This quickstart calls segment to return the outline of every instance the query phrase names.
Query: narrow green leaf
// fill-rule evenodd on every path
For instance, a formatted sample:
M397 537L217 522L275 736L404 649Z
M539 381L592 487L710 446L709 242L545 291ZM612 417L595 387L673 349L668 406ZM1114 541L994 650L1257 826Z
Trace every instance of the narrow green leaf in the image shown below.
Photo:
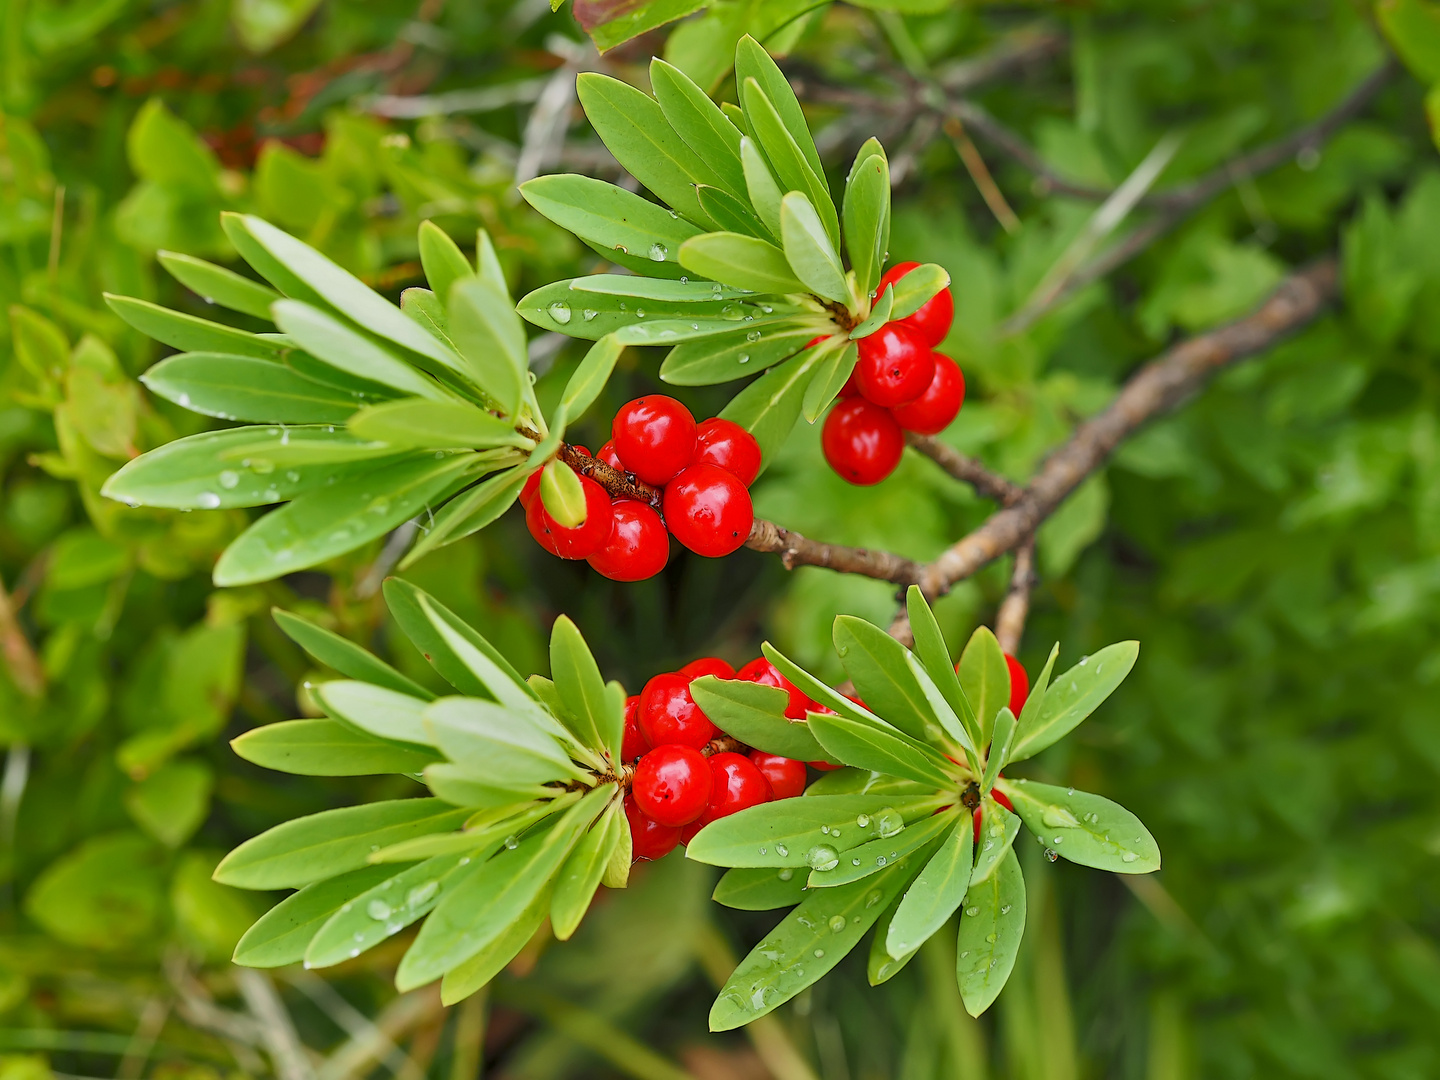
M990 791L1001 769L1007 764L1017 726L1015 717L1007 705L1003 707L997 715L985 769L980 785L982 791Z
M449 759L476 779L497 786L544 784L565 779L584 779L589 773L575 765L552 733L526 721L526 716L488 701L456 697L439 699L425 708L425 721L433 742Z
M999 781L1000 789L1010 798L1016 813L1041 843L1070 861L1098 869L1127 874L1149 873L1159 869L1161 861L1160 851L1153 837L1136 816L1121 806L1098 795L1025 780Z
M621 761L625 722L625 708L628 695L625 687L616 680L610 680L605 685L605 711L598 725L601 737L601 751L610 763Z
M459 447L490 448L509 446L529 450L533 444L517 432L512 424L465 402L408 398L365 407L350 417L347 427L359 438L386 442L398 448L430 449Z
M455 497L435 513L428 530L424 532L401 561L399 567L403 572L430 551L468 536L498 519L516 500L529 474L525 469L515 468L503 471Z
M902 897L897 897L888 907L876 924L875 932L872 936L867 963L867 980L871 986L878 986L892 978L908 964L918 951L906 953L897 959L886 952L885 943L889 929ZM911 859L908 864L909 872L917 872L919 859Z
M104 293L106 304L129 325L162 343L184 352L215 352L274 360L279 359L284 351L283 346L266 338L221 324L171 310L144 300Z
M214 872L214 879L223 884L250 889L295 888L365 866L371 851L407 838L454 829L469 813L429 797L378 802L330 810L285 822L238 846L224 858Z
M904 318L916 311L950 283L949 273L936 264L925 264L909 271L898 281L893 284L895 292L891 315L892 320Z
M495 291L508 296L509 288L495 248L487 230L480 228L477 232L476 249L478 276Z
M424 771L424 781L434 795L453 805L474 809L478 807L492 810L521 807L538 800L553 798L554 789L539 785L528 785L506 782L501 784L489 783L476 779L472 770L449 762L429 765Z
M425 746L435 745L424 724L424 713L428 704L436 698L432 693L422 698L358 680L333 680L311 685L311 693L329 715L377 738Z
M323 297L300 277L289 269L270 253L250 231L248 223L253 220L250 216L223 210L220 215L222 229L245 261L284 296L322 307L329 306Z
M590 407L603 391L623 350L623 346L612 336L600 339L588 352L568 381L561 396L560 406L569 422L577 419Z
M681 265L691 272L726 284L760 293L790 293L805 292L805 287L794 275L782 250L766 241L736 233L714 232L689 239L681 246L679 257Z
M940 796L852 795L811 796L753 806L706 825L686 847L686 857L699 862L730 867L804 867L812 869L838 862L846 851L877 839L889 839L899 834L907 823L928 817L943 801Z
M280 901L250 927L241 938L235 949L232 962L248 967L265 968L281 967L301 961L312 938L332 915L344 904L395 872L393 867L365 867L308 885Z
M707 185L698 185L696 189L697 198L705 214L715 222L718 229L769 240L773 236L751 209L748 200L735 197L721 189Z
M437 695L410 679L359 645L300 616L277 607L271 609L272 616L283 633L308 653L313 659L347 677L387 688L402 694L428 701Z
M391 352L322 310L295 300L280 300L272 307L277 325L311 355L342 371L407 393L438 400L448 400L446 393L430 379Z
M809 198L800 191L791 191L782 197L780 212L781 234L785 256L796 277L813 293L839 303L848 304L850 299L844 271L838 253Z
M420 748L401 746L355 730L349 726L326 719L280 721L255 728L231 741L231 746L241 758L266 768L297 775L322 776L352 776L417 773L439 759L437 755Z
M833 248L841 246L838 216L822 170L816 170L805 158L800 147L782 122L773 103L753 79L747 79L740 85L743 105L756 140L784 191L804 193L816 211Z
M1020 818L1003 807L988 793L983 798L979 812L981 816L981 837L971 878L972 884L988 877L993 874L1001 859L1012 848L1021 826Z
M1034 725L1044 705L1044 700L1048 694L1050 678L1059 653L1059 642L1053 645L1043 668L1031 687L1018 720L1017 739L1019 733Z
M946 830L955 824L955 811L924 817L892 837L876 839L842 852L837 864L828 870L812 869L807 880L810 888L828 888L843 885L869 876L939 839Z
M281 298L279 293L262 284L218 265L188 255L162 250L157 252L157 259L173 277L206 301L268 321L270 317L270 305Z
M712 896L713 900L732 909L758 911L792 906L803 900L807 887L805 874L792 867L736 867L726 871L717 884Z
M419 225L418 238L419 252L423 270L430 289L436 297L448 297L455 282L476 277L476 272L452 238L432 221L426 220Z
M684 297L673 299L638 296L620 292L618 288L589 290L587 278L553 283L526 295L516 308L527 321L540 328L580 339L598 340L647 318L721 318L736 305L722 299L700 302ZM716 283L684 282L628 275L624 280L636 283L631 288L644 293L659 291L658 286L673 285L688 290L698 285L724 291L712 294L718 297L751 296L748 292L726 288ZM594 275L595 279L614 278L620 275Z
M845 244L860 291L867 296L875 289L882 275L882 267L889 244L891 209L891 189L888 163L882 154L871 154L863 159L857 158L847 183L843 203Z
M873 726L838 716L811 714L808 721L811 732L827 752L827 756L853 766L883 772L939 787L951 787L955 781L944 757L920 742L910 739L897 731L891 734Z
M740 424L758 441L762 452L762 469L773 461L799 418L807 388L826 352L822 344L805 350L767 371L747 386L728 403L719 415Z
M916 739L927 739L929 726L937 722L918 681L906 662L907 650L879 627L853 616L841 615L836 618L833 627L833 640L838 655L858 694L872 712Z
M958 676L965 698L973 709L979 734L976 748L986 746L990 741L996 715L1008 702L1010 693L1010 674L1003 652L989 627L980 626L975 630L967 643L959 661Z
M805 761L827 759L827 755L811 733L806 722L790 720L785 714L789 696L784 690L759 684L705 676L690 683L691 697L711 721L723 731L753 748Z
M802 795L806 797L841 794L928 795L933 794L933 786L881 773L849 767L826 772L807 787Z
M973 826L970 814L962 814L937 852L932 856L903 897L887 929L885 948L889 955L897 959L914 951L945 924L962 903L969 885L973 861Z
M918 659L912 654L907 654L905 660L916 682L920 687L932 714L938 721L938 730L933 726L926 730L929 741L943 746L945 737L963 749L972 772L978 773L982 771L978 752L958 714L954 711Z
M734 320L727 318L700 318L693 315L683 314L677 317L633 323L615 332L616 341L626 345L670 345L689 341L708 340L723 336L729 337L736 328ZM771 317L756 317L753 322L746 323L748 334L762 334L768 329L790 325L790 320L781 314Z
M850 340L855 341L868 337L890 321L893 303L893 286L888 285L875 302L870 315L849 333Z
M219 353L189 352L165 358L140 377L148 390L193 412L228 420L280 423L344 423L360 404L352 395L309 379L281 364L253 357Z
M801 322L785 320L766 324L761 329L748 324L721 334L676 345L668 354L660 369L661 378L672 385L683 386L710 385L753 375L801 351L818 333L812 320Z
M955 667L951 662L949 648L937 621L919 586L913 584L906 591L906 607L914 639L914 651L932 681L963 725L965 738L952 735L959 743L975 748L984 746L971 704L967 699Z
M341 370L298 349L291 348L284 354L283 364L298 375L347 395L356 407L366 404L389 400L402 396L402 392L381 383L359 377L350 372ZM284 337L277 334L276 339Z
M990 1006L1003 988L1013 969L1025 926L1026 906L1024 882L1018 860L1013 851L1008 851L991 876L972 883L965 897L957 944L957 980L966 1011L977 1017Z
M480 990L505 968L533 938L549 913L551 901L548 883L513 922L495 938L473 955L445 973L441 983L441 1003L446 1006L454 1005Z
M782 192L778 183L757 143L747 135L741 141L741 155L749 202L757 218L773 239L779 240L782 234L780 216Z
M801 667L766 640L761 647L763 655L794 685L817 703L850 720L890 731L898 730L862 705L836 690Z
M853 372L858 359L858 347L835 334L824 342L828 347L828 353L807 387L803 403L803 414L807 422L814 424L825 413L844 387Z
M668 262L676 266L680 245L703 230L643 197L603 181L573 174L557 174L534 179L520 185L521 194L538 212L601 250L634 256L654 266Z
M568 616L561 615L553 624L550 642L550 655L552 679L564 710L562 719L580 743L603 753L608 746L615 726L610 716L604 681L592 653L580 632ZM623 712L620 718L623 727Z
M729 102L720 102L721 111L731 123L746 136L749 136L749 129L742 110L737 104Z
M742 134L702 89L677 68L656 57L651 60L650 71L651 86L661 110L675 132L715 173L720 181L719 188L736 197L745 195L745 177L740 161L739 145Z
M737 87L752 78L764 92L790 136L800 150L810 168L818 175L824 176L824 169L797 98L788 81L763 46L747 33L737 44L735 62Z
M1127 641L1110 645L1058 676L1046 692L1043 703L1031 722L1021 728L1011 757L1011 761L1020 761L1033 756L1065 736L1094 711L1114 691L1130 672L1138 656L1139 642Z
M614 799L600 819L581 837L557 878L551 904L552 929L559 940L569 940L588 909L606 868L620 840L620 820L623 816L623 803ZM604 785L613 791L615 785Z
M743 304L733 305L728 302L754 300L755 294L747 290L731 288L710 281L685 281L614 274L594 274L567 280L566 285L575 292L616 296L626 298L643 299L674 306L650 311L661 310L678 316L688 313L704 315L725 313L737 321L747 315L761 314L759 307ZM697 304L707 305L701 309L693 306ZM719 303L713 309L709 305Z
M528 355L524 329L507 296L479 278L457 280L449 293L447 303L452 338L467 361L477 383L507 416L517 416L528 382Z

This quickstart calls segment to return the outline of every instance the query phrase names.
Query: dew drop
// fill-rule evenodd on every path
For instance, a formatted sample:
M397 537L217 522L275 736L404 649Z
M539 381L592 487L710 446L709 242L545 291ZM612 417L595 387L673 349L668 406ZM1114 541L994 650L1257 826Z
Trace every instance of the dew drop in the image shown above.
M667 246L658 242L654 242L649 249L649 257L652 261L661 262L665 261L668 255L668 250Z
M239 474L232 470L222 470L218 475L218 481L221 487L228 490L233 489L238 486L239 480Z
M879 903L882 898L882 892L878 889L873 889L867 895L865 905L867 909L872 907Z
M1131 863L1137 861L1138 857L1136 853L1127 851L1122 854L1122 862Z
M782 843L776 843L775 848L776 854L782 857L785 857L789 855L788 847Z
M746 334L746 341L752 343L760 340L762 335L760 331L756 330L752 330Z
M1012 909L1012 905L1003 905L1000 910L1001 915L1008 915Z
M735 304L728 304L720 310L720 318L730 321L741 321L745 316L745 312L743 306ZM719 286L716 286L716 290L719 291Z
M439 883L435 880L430 880L414 887L408 891L405 902L408 907L415 908L422 906L434 898L439 891Z
M829 835L831 831L829 825L822 825L821 830L822 834Z
M882 867L886 865L887 861L886 856L882 855L878 855L876 859L876 865Z
M778 876L779 880L787 882L793 879L794 873L793 868L786 867L780 870Z
M808 862L812 869L819 871L829 871L838 865L839 857L835 848L825 844L819 844L808 853Z
M760 847L758 850L759 855L764 856L767 854L767 847Z
M814 957L817 959L822 959L825 955L825 950L817 948L813 952Z
M993 932L986 936L986 941L993 944L997 941L997 934Z
M1052 862L1052 863L1058 860L1058 853L1049 848L1046 848L1044 854L1048 861Z
M583 319L587 322L593 321L599 314L598 310L591 308L585 308L582 312Z
M861 860L857 857L852 859L852 865L857 867L861 864Z
M504 845L507 850L515 850L518 846L518 840L513 834L505 839Z
M747 364L750 360L750 355L747 353L740 353L737 358L739 364Z
M555 301L548 305L548 313L553 321L562 325L567 324L571 321L572 315L571 309L569 304L563 301Z
M971 906L965 909L965 915L972 918L978 914L978 907L974 906Z
M275 465L267 459L259 458L249 459L247 463L250 469L257 474L262 475L266 475L274 471ZM288 438L288 431L284 434Z
M859 814L856 819L856 823L859 828L863 829L868 827L870 823L870 817L865 814Z
M371 900L367 905L366 910L367 915L372 919L376 921L383 921L389 918L393 914L391 906L383 900L379 898Z
M197 504L200 508L207 509L213 509L218 508L221 504L220 498L216 493L210 492L201 492L196 499Z
M900 813L891 807L885 807L879 811L875 818L875 824L879 838L889 838L899 833L904 827L904 820Z
M297 470L287 470L286 475L287 482L294 483L300 482L301 477L301 473Z
M635 313L637 318L642 319L646 317L646 311L642 308L637 308Z

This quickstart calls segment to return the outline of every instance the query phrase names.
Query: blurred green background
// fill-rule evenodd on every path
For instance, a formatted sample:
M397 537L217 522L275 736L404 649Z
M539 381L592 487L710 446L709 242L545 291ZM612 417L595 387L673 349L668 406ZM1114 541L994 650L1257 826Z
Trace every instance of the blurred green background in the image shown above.
M1061 4L690 2L550 8L544 0L7 0L0 8L0 635L0 1079L278 1077L284 1080L501 1076L869 1080L1310 1077L1403 1080L1440 1076L1440 424L1440 165L1426 120L1426 83L1440 79L1440 6L1423 0L1115 0ZM382 544L272 585L216 592L207 572L247 514L131 510L97 496L121 462L204 421L147 395L134 378L161 353L103 306L105 289L205 311L155 264L157 248L234 263L217 213L254 211L309 241L392 297L420 279L415 226L432 218L467 246L490 229L516 293L596 267L596 257L518 200L515 180L556 170L620 174L573 104L573 74L592 67L644 85L649 55L662 53L733 100L724 60L747 29L784 57L837 181L859 142L878 133L897 164L892 258L938 261L952 273L958 320L946 346L967 373L969 400L945 439L1019 481L1146 358L1251 309L1292 268L1333 253L1343 266L1344 301L1301 334L1228 373L1181 412L1142 431L1041 530L1034 608L1021 653L1032 672L1057 638L1067 662L1114 639L1142 640L1136 674L1037 774L1111 795L1142 816L1165 852L1160 875L1124 880L1034 858L1030 923L1016 975L986 1018L965 1017L942 944L879 990L866 986L863 953L748 1035L704 1032L714 982L777 918L711 905L712 871L672 855L605 897L570 944L538 938L484 998L444 1011L431 991L395 996L396 942L326 974L243 972L227 964L234 941L268 901L209 881L220 853L284 817L408 791L406 781L285 778L244 764L225 742L253 725L302 715L308 662L268 619L278 602L387 653L417 680L434 677L387 621L377 584L398 553ZM744 551L718 563L678 553L662 577L623 587L541 553L516 517L424 560L408 575L481 627L524 672L545 670L548 624L565 611L629 689L701 653L748 660L764 636L838 682L828 626L842 611L888 621L893 588ZM849 488L823 465L816 430L802 426L755 489L759 513L807 535L931 558L992 509L919 456L875 489ZM1183 138L1156 191L1225 169L1216 196L1176 210L1145 204L1097 231L1094 199L1064 195L974 127L945 126L931 106L948 98L980 105L1026 139L1059 178L1105 192L1122 183L1167 133ZM1230 162L1331 112L1397 51L1402 61L1351 116L1259 168ZM1009 577L1003 562L960 586L938 606L952 642L992 617ZM658 352L634 349L576 434L596 446L618 404L657 385ZM1021 325L1009 317L1127 237L1137 253ZM543 402L557 394L583 350L543 336L533 342ZM600 56L581 28L618 13L632 30L694 12ZM1014 217L987 204L961 157L977 147ZM730 396L726 387L676 392L699 415L713 415ZM973 60L1018 55L989 73Z

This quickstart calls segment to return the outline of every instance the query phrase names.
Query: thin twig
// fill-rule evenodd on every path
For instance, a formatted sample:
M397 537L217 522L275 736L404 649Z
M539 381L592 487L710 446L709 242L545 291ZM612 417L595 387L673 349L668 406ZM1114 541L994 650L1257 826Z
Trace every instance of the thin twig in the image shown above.
M424 1080L424 1073L404 1050L396 1044L366 1015L355 1007L327 982L309 971L301 970L281 972L284 979L307 996L353 1039L372 1041L382 1051L378 1055L397 1080Z
M373 1029L353 1036L332 1053L320 1067L318 1080L350 1080L367 1075L375 1063L381 1061L408 1031L421 1027L443 1014L438 983L393 998L374 1020Z
M3 657L12 680L17 688L28 697L38 699L44 695L46 682L43 666L20 625L4 583L0 580L0 653Z
M269 977L260 971L249 968L237 968L235 977L242 996L259 1025L259 1034L279 1080L313 1080L315 1075L289 1013Z
M942 127L951 140L960 158L981 196L1001 226L1009 233L1014 234L1021 228L1020 221L995 182L983 158L966 132L962 123L953 116L945 120Z
M1009 588L997 611L995 627L996 636L1003 651L1013 656L1017 656L1029 611L1031 590L1036 581L1034 568L1035 542L1032 538L1017 549Z
M914 561L892 553L815 541L763 519L756 519L745 546L756 551L779 553L787 570L801 566L819 566L847 573L854 573L903 585L917 581L923 567Z
M908 445L930 458L953 477L972 486L979 495L1008 506L1019 498L1023 490L1020 486L991 471L974 459L963 454L941 441L935 436L906 433L906 440Z

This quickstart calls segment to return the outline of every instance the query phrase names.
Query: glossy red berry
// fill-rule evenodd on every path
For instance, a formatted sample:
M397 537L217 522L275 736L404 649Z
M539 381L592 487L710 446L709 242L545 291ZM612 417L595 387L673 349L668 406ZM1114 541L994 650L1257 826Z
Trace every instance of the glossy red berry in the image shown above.
M761 466L761 449L754 437L744 428L730 420L717 417L703 421L698 425L694 462L715 465L734 475L747 487L755 481Z
M741 667L737 673L737 679L779 688L787 692L789 699L785 712L786 716L794 720L804 720L807 710L816 707L809 697L782 675L768 659L762 656Z
M1022 664L1014 657L1007 653L1005 659L1009 673L1011 687L1009 705L1011 712L1018 718L1029 692L1029 683L1028 676Z
M675 744L700 749L716 736L716 728L692 698L689 689L690 677L677 673L666 673L655 676L647 682L641 693L638 721L641 732L652 747Z
M834 771L844 767L842 764L831 763L822 760L808 762L809 766L819 771L823 772Z
M710 798L698 821L701 826L751 807L770 801L773 796L769 782L752 761L740 754L729 752L713 754L708 760L712 775L712 790Z
M766 779L776 800L796 797L803 793L807 776L805 762L757 750L749 752L749 759Z
M644 814L633 797L627 797L624 801L624 810L631 829L633 861L646 861L659 859L674 849L680 840L680 828L663 825Z
M904 404L919 397L931 383L934 373L934 357L928 344L913 330L897 322L890 322L858 342L858 359L854 372L855 382L863 395L876 404L888 408Z
M930 386L916 400L892 409L892 414L902 429L922 434L931 435L940 433L953 421L963 404L965 389L963 373L953 359L940 353L934 353L934 374Z
M853 369L839 392L838 399L847 399L860 395L860 389L856 383Z
M524 481L519 497L522 507L528 510L531 504L537 496L542 477L543 469L537 469Z
M696 464L685 469L665 486L663 500L664 518L671 532L685 547L703 556L716 557L727 555L741 547L749 536L754 520L753 508L747 488L737 477L716 465Z
M686 676L692 680L707 675L712 675L722 679L734 679L736 675L735 669L728 663L721 659L713 657L705 657L694 660L684 665L679 669L679 673Z
M953 324L954 308L953 295L948 287L943 289L912 314L898 321L918 332L923 340L932 347L937 346L943 342ZM877 295L888 285L894 283L921 264L913 262L906 262L895 265L884 274L878 287Z
M685 406L675 399L662 395L647 395L623 405L612 422L613 449L628 470L650 485L664 485L690 463L694 455L697 429L693 416Z
M638 713L640 701L640 695L632 695L626 699L624 715L624 724L621 753L622 762L631 762L642 756L652 748L646 739L638 724Z
M551 553L565 559L584 559L601 549L609 539L613 526L610 495L596 481L584 476L578 478L585 496L587 516L582 524L574 528L567 528L557 523L545 508L542 497L533 498L526 512L526 524L532 535L541 546Z
M613 523L609 537L603 546L588 557L589 564L605 577L620 581L638 581L652 577L665 567L669 553L669 537L663 521L651 507L635 500L617 499L612 502L609 512Z
M695 748L681 745L661 745L644 755L636 765L632 786L632 792L638 808L647 816L663 825L678 827L689 823L700 816L709 801L713 787L713 778L706 757Z
M903 433L891 413L861 396L839 401L827 416L822 429L822 450L827 461L842 478L855 485L873 485L887 478L899 464L905 447Z
M602 461L619 471L623 472L627 471L616 452L613 440L606 442L595 455L597 459Z

